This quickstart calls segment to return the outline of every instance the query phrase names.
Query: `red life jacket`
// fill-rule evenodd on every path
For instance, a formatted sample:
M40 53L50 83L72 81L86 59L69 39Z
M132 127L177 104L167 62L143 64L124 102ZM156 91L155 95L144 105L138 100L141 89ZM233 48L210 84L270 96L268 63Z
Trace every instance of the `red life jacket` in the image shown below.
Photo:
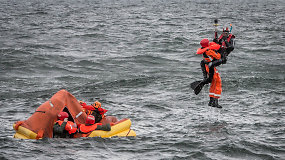
M97 127L97 125L103 125L100 123L95 123L95 124L88 126L84 124L81 124L79 128L79 132L86 134L90 132L95 130Z
M67 123L65 127L65 130L68 131L69 134L72 134L76 132L77 130L77 128L76 128L74 123L70 121L67 121ZM64 121L59 120L54 123L57 123L61 126Z
M210 47L200 48L198 49L196 54L202 54L208 50L218 50L220 47L220 45L214 42L211 42L209 46Z

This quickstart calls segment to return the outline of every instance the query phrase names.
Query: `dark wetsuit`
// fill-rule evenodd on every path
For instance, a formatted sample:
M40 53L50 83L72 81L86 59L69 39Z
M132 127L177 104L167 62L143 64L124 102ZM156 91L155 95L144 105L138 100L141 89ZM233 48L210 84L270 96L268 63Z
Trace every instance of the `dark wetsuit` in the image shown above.
M228 42L227 37L223 38L223 37L219 40L214 39L214 43L216 41L218 41L218 44L222 46L218 51L223 57L222 58L226 59L227 57L230 53L230 52L234 50L234 40L235 36L234 35L230 35L231 37L229 41Z
M96 107L95 110L94 109L91 115L93 115L95 118L95 123L99 123L102 119L102 115L100 113Z
M108 123L104 125L98 125L96 129L94 130L102 130L107 131L111 131L111 125Z

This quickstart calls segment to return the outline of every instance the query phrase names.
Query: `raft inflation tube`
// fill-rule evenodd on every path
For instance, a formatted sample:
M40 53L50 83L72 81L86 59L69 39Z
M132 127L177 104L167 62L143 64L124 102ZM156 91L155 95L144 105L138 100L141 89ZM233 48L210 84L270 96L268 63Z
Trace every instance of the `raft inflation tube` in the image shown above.
M14 124L13 127L16 132L14 135L14 138L23 139L41 139L42 137L38 132L38 134L26 128L21 126L16 126L18 125Z
M125 119L119 123L112 126L111 127L111 131L106 131L96 130L92 132L91 133L88 137L100 137L104 138L117 137L129 137L127 136L135 137L136 135L135 130L134 132L131 128L130 130L131 124L131 123L130 119Z

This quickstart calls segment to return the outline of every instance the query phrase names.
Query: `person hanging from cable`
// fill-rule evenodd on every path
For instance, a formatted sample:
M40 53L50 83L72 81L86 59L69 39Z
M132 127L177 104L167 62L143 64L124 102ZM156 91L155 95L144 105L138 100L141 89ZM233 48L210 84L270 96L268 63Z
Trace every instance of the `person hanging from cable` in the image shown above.
M203 59L201 63L202 71L203 69L203 74L207 73L206 77L204 74L204 78L202 82L203 86L205 84L211 83L209 94L210 100L208 105L213 107L222 108L218 103L218 99L219 99L221 95L222 89L221 79L217 69L216 70L216 66L212 64L216 62L223 63L223 60L221 54L216 51L220 49L220 45L217 44L213 42L210 43L208 39L204 39L200 42L201 46L202 47L197 50L197 54L201 54L203 55ZM206 67L202 67L202 63L203 61L203 65Z
M222 46L221 47L219 50L219 52L225 57L222 57L226 59L229 54L234 50L234 46L235 34L234 36L231 32L232 28L232 24L231 27L230 32L227 26L225 30L224 28L223 31L220 37L219 38L215 37L213 41L214 42Z
M206 71L206 66L207 62L204 60L203 60L200 62L201 68L203 75L205 84L211 83L214 73L214 67L216 67L222 64L226 64L228 55L234 50L234 41L235 37L233 34L229 33L229 29L227 28L222 30L224 31L218 39L216 35L213 41L221 46L217 51L217 52L221 54L221 59L217 59L210 62L210 66L211 66L209 70L209 75Z
M232 26L232 24L229 32L228 28L222 30L224 31L218 39L217 32L218 20L215 20L215 22L214 26L216 27L215 32L215 37L213 41L210 44L208 39L203 39L200 43L202 47L197 50L197 54L203 54L203 59L200 64L203 75L203 80L201 81L196 81L192 83L191 82L191 87L194 91L196 95L200 92L205 84L211 83L210 91L209 96L210 96L210 100L208 105L213 107L222 108L218 103L218 99L221 95L222 90L221 85L221 79L216 67L222 64L226 64L227 60L227 56L231 53L230 52L234 50L234 41L235 35L231 34Z

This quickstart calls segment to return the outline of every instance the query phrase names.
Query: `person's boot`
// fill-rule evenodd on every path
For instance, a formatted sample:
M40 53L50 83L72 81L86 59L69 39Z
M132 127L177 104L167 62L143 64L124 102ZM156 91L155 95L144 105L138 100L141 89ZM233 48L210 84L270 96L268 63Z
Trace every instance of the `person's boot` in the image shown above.
M218 99L216 98L214 98L214 101L212 107L222 108L223 107L218 104Z
M212 97L210 97L210 102L209 100L208 106L213 106L214 100L214 98Z

